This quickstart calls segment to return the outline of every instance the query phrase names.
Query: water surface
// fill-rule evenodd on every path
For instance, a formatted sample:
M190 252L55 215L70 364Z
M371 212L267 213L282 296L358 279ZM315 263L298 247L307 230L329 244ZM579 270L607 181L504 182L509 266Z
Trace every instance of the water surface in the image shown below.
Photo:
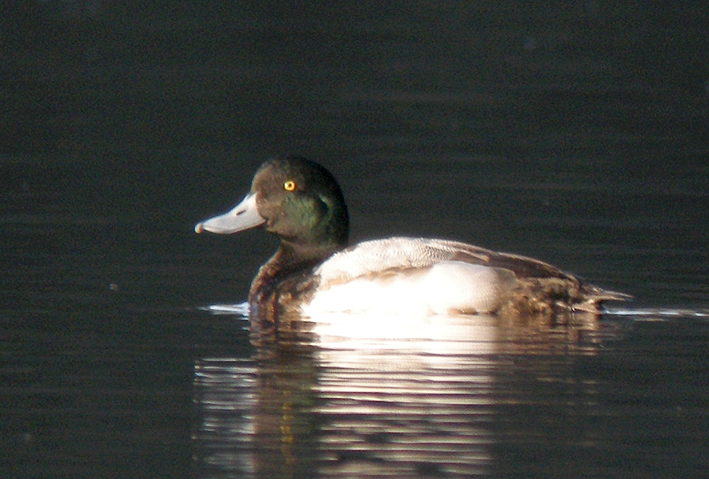
M659 309L706 312L709 307L709 168L709 99L702 59L707 49L706 11L687 2L665 6L595 2L538 6L519 3L442 2L388 7L361 2L297 9L268 3L136 4L132 11L110 2L51 2L1 7L2 44L0 134L0 471L3 477L615 477L696 477L708 470L707 316L658 314ZM253 346L243 317L208 313L200 307L244 301L253 274L275 248L275 241L258 230L229 238L193 234L194 223L235 204L248 189L253 172L270 154L299 153L324 163L339 178L349 205L354 241L398 234L449 238L540 258L604 287L633 294L637 299L595 325L505 324L493 317L444 318L399 327L381 318L367 318L315 330L271 346Z

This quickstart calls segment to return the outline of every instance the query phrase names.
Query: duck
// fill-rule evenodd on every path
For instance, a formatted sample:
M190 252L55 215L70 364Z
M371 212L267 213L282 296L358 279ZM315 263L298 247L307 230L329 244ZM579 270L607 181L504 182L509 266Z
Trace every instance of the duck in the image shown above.
M249 193L231 210L197 223L194 229L196 233L231 234L254 228L263 228L280 240L277 251L259 270L251 285L248 296L249 319L277 324L279 317L290 314L311 318L323 314L334 313L451 315L519 315L530 316L582 312L600 315L604 301L624 301L631 297L623 293L601 289L542 261L517 254L498 252L463 242L443 239L410 237L392 237L349 244L349 215L342 191L334 176L321 164L296 155L281 155L263 163L255 173Z

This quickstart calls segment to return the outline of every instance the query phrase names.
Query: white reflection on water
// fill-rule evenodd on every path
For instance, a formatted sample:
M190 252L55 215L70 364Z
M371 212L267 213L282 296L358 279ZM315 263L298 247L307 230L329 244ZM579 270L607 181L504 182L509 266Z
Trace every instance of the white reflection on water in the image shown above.
M307 320L299 318L274 342L260 342L251 358L204 358L197 361L195 375L195 398L198 419L194 429L195 461L201 477L218 478L225 477L467 477L489 474L497 458L493 457L495 427L507 420L499 417L500 409L515 402L509 382L522 374L540 384L573 384L573 356L596 354L599 341L610 339L618 333L614 327L601 327L594 316L555 317L538 320L482 316L369 316L341 314ZM591 381L582 383L583 401L593 403L596 392Z
M491 458L488 449L490 434L484 427L493 413L491 406L492 375L496 338L494 323L490 317L450 317L436 316L417 318L362 318L332 317L330 322L319 322L314 326L322 342L315 355L322 370L317 390L323 402L317 411L326 419L319 440L323 460L321 470L327 477L385 476L392 477L449 476L467 476L485 473ZM395 319L404 319L403 325Z
M194 390L200 419L195 432L197 459L207 477L354 477L366 475L372 477L470 476L484 473L490 461L488 423L493 413L491 401L492 375L497 338L493 319L485 316L401 318L366 317L341 315L309 322L307 338L258 350L254 359L207 358L197 361Z

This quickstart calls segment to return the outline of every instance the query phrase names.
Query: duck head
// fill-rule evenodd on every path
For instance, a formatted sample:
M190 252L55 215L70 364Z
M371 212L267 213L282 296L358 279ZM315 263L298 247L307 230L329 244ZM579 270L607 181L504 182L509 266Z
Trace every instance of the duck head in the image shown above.
M349 232L349 223L347 210L342 192L332 174L319 164L298 156L281 156L264 163L255 174L250 191L242 201L228 212L200 222L194 227L197 233L204 231L220 234L230 234L257 227L263 227L281 240L281 248L297 250L301 256L327 255L346 246Z

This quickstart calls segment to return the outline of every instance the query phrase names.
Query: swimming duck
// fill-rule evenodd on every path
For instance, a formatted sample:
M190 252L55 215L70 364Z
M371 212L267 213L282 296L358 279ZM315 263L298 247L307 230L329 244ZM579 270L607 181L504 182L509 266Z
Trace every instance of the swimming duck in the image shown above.
M395 237L348 245L349 223L347 208L340 187L331 173L320 164L298 156L280 156L263 164L255 174L250 192L230 211L198 223L194 231L230 234L260 226L280 239L280 245L274 256L261 267L251 286L248 298L251 318L268 319L275 322L280 314L295 312L305 317L325 313L350 313L497 314L518 314L531 315L581 311L598 313L600 303L609 300L627 300L629 296L590 285L546 263L520 255L497 252L461 242L439 239Z

